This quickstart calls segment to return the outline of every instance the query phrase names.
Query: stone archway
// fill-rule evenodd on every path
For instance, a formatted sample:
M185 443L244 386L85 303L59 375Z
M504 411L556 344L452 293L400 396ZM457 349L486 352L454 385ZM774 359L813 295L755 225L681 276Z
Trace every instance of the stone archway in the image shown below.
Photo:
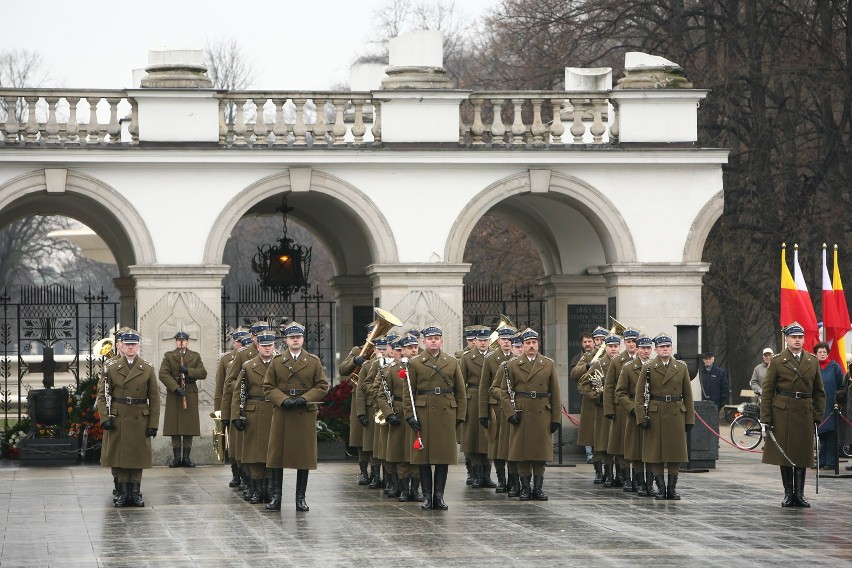
M715 224L722 215L724 207L724 198L723 191L719 191L704 206L694 220L690 228L684 248L683 258L684 262L701 262L706 242L710 232Z

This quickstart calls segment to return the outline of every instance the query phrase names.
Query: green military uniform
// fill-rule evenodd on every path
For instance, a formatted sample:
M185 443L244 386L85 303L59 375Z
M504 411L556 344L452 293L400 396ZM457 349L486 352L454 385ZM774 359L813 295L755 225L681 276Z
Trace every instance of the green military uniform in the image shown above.
M637 492L641 496L653 496L657 493L653 490L653 475L649 470L642 475L644 469L642 459L642 439L641 430L635 421L636 411L635 405L636 395L636 388L643 365L642 361L638 355L623 365L615 390L616 405L625 415L623 435L623 440L624 459L632 464L634 472L634 480L638 476L639 487Z
M501 377L501 364L514 356L510 351L507 355L499 348L488 353L483 363L480 380L478 413L480 419L487 418L488 432L487 458L494 461L498 479L496 493L506 492L506 472L505 463L508 458L508 430L503 413L500 399Z
M172 437L173 450L179 450L183 447L182 465L191 465L190 454L192 437L201 435L200 425L197 381L207 378L207 372L198 353L187 349L182 354L179 348L164 354L159 371L159 379L166 389L166 399L164 412L163 435ZM180 386L180 371L181 363L188 369L184 389L186 396L181 396L177 391ZM182 407L184 398L186 402L186 409ZM175 459L179 458L176 451Z
M256 504L268 500L272 493L271 482L271 473L266 471L266 463L273 409L273 404L264 394L263 383L269 364L264 362L259 354L243 364L236 391L237 395L233 397L231 407L232 424L237 420L242 420L236 425L242 427L242 443L238 460L248 468L251 479L251 495L250 502Z
M465 385L467 403L465 423L462 428L461 450L470 461L472 470L472 484L473 488L487 487L492 488L496 487L488 474L490 470L488 463L488 446L487 431L478 423L480 382L486 354L481 353L478 349L471 349L463 355L460 361L461 374Z
M604 380L612 360L609 354L605 352L589 368L589 373L579 381L578 390L590 404L593 410L592 419L592 444L594 451L595 464L602 464L603 476L599 481L597 477L594 482L612 486L612 456L606 453L609 435L609 421L605 417L603 407L603 393L598 391L589 378L591 374L599 372ZM581 427L586 419L581 417ZM601 467L596 465L596 471Z
M603 414L609 421L609 432L606 449L607 454L613 456L617 472L613 475L611 486L615 487L630 486L629 464L624 462L624 431L625 415L622 409L616 404L615 393L615 388L623 366L633 358L625 349L618 356L614 357L607 371L604 383L603 404Z
M584 396L581 401L580 424L578 430L578 435L577 444L584 446L593 446L595 438L594 436L595 416L595 401ZM588 370L594 356L594 352L583 354L578 362L571 371L571 379L578 383L578 390L582 378Z

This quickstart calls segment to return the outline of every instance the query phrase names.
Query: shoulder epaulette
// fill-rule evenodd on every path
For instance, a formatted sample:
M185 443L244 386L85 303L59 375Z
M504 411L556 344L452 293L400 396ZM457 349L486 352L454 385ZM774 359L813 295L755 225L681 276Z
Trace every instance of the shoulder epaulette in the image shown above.
M493 350L488 352L487 352L484 358L488 358L495 354L496 353L502 353L502 351L498 350Z
M315 359L319 361L321 361L321 359L316 355L312 353L306 352L305 352L306 354Z
M554 363L555 365L555 360L547 356L539 354L544 359Z

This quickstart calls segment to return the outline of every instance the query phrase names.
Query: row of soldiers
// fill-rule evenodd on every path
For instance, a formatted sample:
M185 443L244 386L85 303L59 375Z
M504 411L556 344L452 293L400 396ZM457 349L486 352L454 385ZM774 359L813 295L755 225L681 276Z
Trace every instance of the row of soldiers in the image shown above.
M375 356L366 362L360 355L364 347L355 347L337 369L345 377L360 367L352 408L350 444L359 448L360 475L358 483L375 489L384 485L386 494L402 501L420 501L419 486L423 487L422 509L446 510L444 496L448 465L456 463L458 441L469 465L470 483L473 487L488 487L522 500L548 500L542 489L545 463L552 458L552 433L559 427L560 397L554 362L538 353L538 333L529 328L520 333L507 325L496 330L498 349L489 350L491 330L483 326L465 329L470 346L454 358L443 351L443 331L435 325L422 330L424 346L420 346L416 329L401 337L391 333L375 340ZM491 464L496 463L498 484L489 479ZM411 432L399 427L404 420L411 428ZM380 476L382 466L388 474Z
M594 483L609 487L622 487L624 492L635 492L640 496L674 500L681 499L677 486L680 463L688 461L686 434L695 426L695 414L687 364L672 357L672 338L663 332L652 339L631 328L623 331L624 350L620 349L623 338L599 326L590 334L583 334L582 343L584 351L574 365L570 374L583 398L581 409L578 444L593 447ZM652 348L656 349L656 357L651 359ZM665 479L666 465L669 473Z

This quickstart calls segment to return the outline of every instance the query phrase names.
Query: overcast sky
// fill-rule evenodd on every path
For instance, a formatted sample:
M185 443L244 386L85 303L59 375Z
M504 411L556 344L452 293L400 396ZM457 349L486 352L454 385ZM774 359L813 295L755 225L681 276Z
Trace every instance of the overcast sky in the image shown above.
M228 1L216 0L143 0L136 2L97 0L75 3L64 0L30 0L3 6L2 12L7 19L0 37L0 50L25 49L40 52L48 79L46 85L68 88L131 88L132 69L147 67L147 49L154 47L203 47L207 38L235 36L246 54L252 58L257 77L251 88L285 90L322 90L342 82L348 83L350 64L365 48L371 36L375 11L389 0L322 0L315 2L283 0ZM470 19L496 6L500 0L455 0L456 12Z

